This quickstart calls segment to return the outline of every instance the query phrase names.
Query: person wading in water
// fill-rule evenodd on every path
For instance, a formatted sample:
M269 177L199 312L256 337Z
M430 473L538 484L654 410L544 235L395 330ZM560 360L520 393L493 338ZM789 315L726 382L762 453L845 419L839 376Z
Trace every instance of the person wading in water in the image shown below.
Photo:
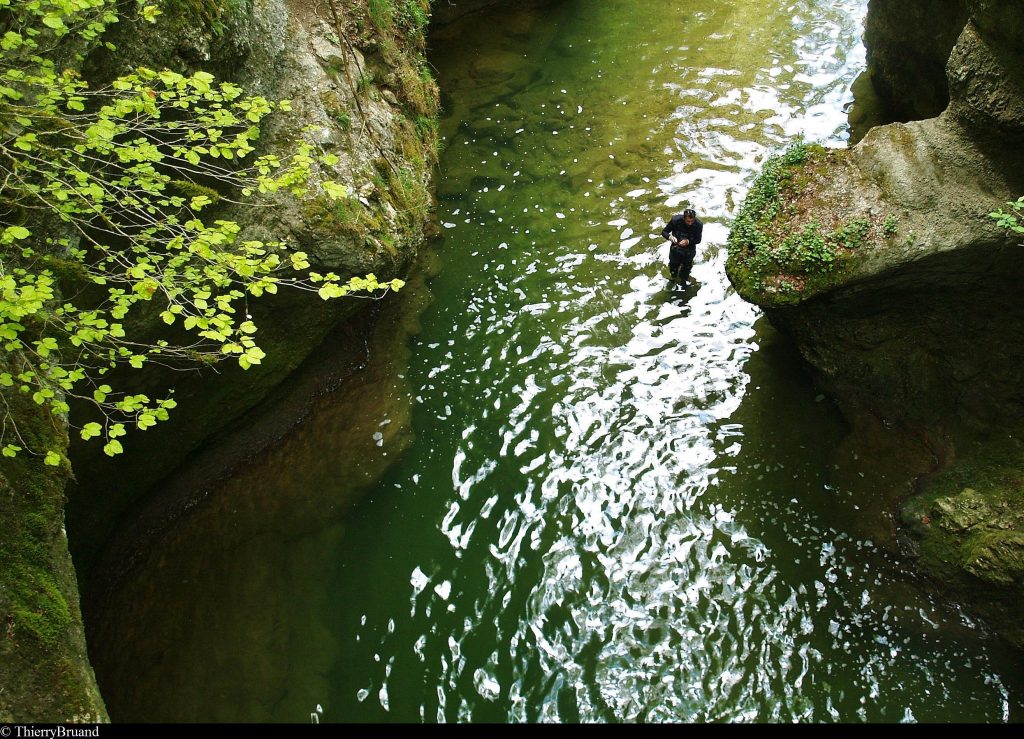
M701 242L703 224L696 216L695 210L689 208L684 210L682 214L674 215L662 231L662 237L670 241L669 252L669 269L671 277L677 284L684 284L688 278L693 265L696 252L696 245Z

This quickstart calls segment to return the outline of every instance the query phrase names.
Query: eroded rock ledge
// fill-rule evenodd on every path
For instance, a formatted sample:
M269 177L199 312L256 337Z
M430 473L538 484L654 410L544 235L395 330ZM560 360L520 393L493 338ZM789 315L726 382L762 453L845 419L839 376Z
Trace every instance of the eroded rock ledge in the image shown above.
M890 427L917 438L946 472L922 483L921 496L903 506L904 549L988 618L1012 641L1024 643L1020 622L1024 612L1024 535L1016 531L1024 456L1015 438L1024 410L1024 305L1019 298L1024 259L1019 240L998 227L988 214L1024 193L1024 6L1012 0L967 0L963 2L872 0L869 11L867 44L880 38L878 20L916 19L914 28L888 27L888 36L868 53L883 98L910 100L902 109L890 109L890 119L931 113L943 95L927 59L939 53L952 22L963 21L944 67L949 103L936 117L875 127L854 147L842 151L803 146L769 162L738 217L730 239L729 277L743 297L763 307L771 322L792 337L823 385L840 401L855 426ZM929 52L910 65L904 59L921 39L931 39ZM905 33L906 45L894 41Z

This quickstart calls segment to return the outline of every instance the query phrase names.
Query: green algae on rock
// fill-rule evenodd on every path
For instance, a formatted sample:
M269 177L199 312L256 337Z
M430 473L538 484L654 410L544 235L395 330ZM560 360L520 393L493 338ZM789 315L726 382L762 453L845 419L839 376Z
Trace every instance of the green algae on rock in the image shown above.
M825 292L856 274L860 266L898 234L897 217L891 213L884 214L869 204L872 188L843 157L843 152L800 143L769 159L753 185L734 222L729 238L728 276L744 298L762 305L775 307L795 304ZM854 192L857 200L849 200Z
M1013 433L1004 433L971 445L954 466L925 481L919 494L909 499L901 509L901 519L910 534L905 546L919 561L922 568L932 575L958 598L966 599L975 610L1000 626L1000 632L1016 645L1024 645L1024 601L1020 596L1024 583L1024 443Z
M64 485L71 472L67 462L57 467L44 465L42 459L23 452L14 458L0 457L0 523L3 527L0 548L0 723L27 722L91 722L108 720L86 652L85 636L79 611L78 587L64 529ZM10 411L18 415L22 439L35 448L66 448L67 438L61 422L33 403L26 395L14 394ZM6 369L9 360L5 356L0 363Z

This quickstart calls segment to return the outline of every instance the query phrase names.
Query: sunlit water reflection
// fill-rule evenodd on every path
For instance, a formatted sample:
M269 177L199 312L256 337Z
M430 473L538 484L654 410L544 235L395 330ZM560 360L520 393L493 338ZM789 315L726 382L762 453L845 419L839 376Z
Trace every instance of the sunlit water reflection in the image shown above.
M351 474L328 433L314 438L319 451L292 472L286 450L246 479L250 495L278 486L323 507L323 525L292 526L286 567L278 544L236 561L226 552L210 555L223 580L260 578L260 587L220 629L178 642L151 689L179 717L299 720L320 703L326 720L662 721L1003 720L1020 717L1020 664L977 625L922 593L901 566L860 533L858 497L830 482L834 449L844 433L839 416L809 385L788 347L729 288L723 272L727 226L764 157L801 135L842 145L849 85L864 65L860 36L866 1L577 0L543 11L512 11L435 37L433 58L445 93L444 152L439 181L442 271L430 284L435 297L413 346L408 375L416 440L363 503L340 519L331 511L331 479ZM214 669L184 690L215 642L248 655L245 608L261 597L282 631L248 690L224 690L240 677ZM686 205L696 206L707 227L690 287L672 290L663 275L662 220ZM216 601L206 587L181 598ZM225 660L244 669L251 657Z

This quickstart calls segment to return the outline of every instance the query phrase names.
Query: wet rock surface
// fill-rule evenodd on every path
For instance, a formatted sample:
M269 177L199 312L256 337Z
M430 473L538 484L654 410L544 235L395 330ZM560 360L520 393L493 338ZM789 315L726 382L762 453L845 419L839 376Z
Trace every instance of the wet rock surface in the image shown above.
M788 171L779 193L772 234L806 234L809 224L850 224L861 218L872 226L862 242L838 248L835 262L812 275L786 274L785 264L771 280L752 279L749 267L755 244L736 241L727 270L743 297L764 307L770 321L793 338L823 386L843 404L852 422L872 416L872 425L917 440L938 466L970 464L965 452L975 440L1014 426L1024 407L1024 355L1018 345L1024 315L1017 286L1024 275L1018 238L999 228L989 214L1024 192L1020 143L1024 126L1024 87L1021 83L1022 15L1019 4L1005 1L937 2L871 2L867 27L868 63L887 81L874 85L889 102L902 96L907 106L890 114L910 121L874 127L853 148L810 158ZM961 584L956 595L987 615L1001 632L1020 643L1020 631L1007 608L989 609L986 599L1011 604L1020 599L1019 535L1011 531L1018 508L991 490L968 484L920 514L946 522L924 529L915 524L909 535L926 551L933 531L960 538L970 551L961 557L921 557L922 567L942 580ZM960 25L944 63L944 86L933 74L948 40L922 31L937 24L947 31ZM988 534L964 541L970 516L983 516ZM911 66L900 58L929 39L930 47ZM912 18L941 14L934 24L915 26ZM1005 474L1017 474L1019 459L1003 459ZM986 584L984 598L966 585L975 581ZM949 105L940 107L942 86L948 87ZM906 34L903 43L894 42L901 28Z
M290 116L274 116L261 137L261 153L287 154L301 136L314 139L325 152L335 154L339 161L323 173L361 196L336 205L321 198L266 197L251 207L224 210L223 215L241 223L243 237L289 241L310 255L314 270L337 272L343 279L372 273L382 280L404 276L424 237L430 199L428 188L436 155L430 132L414 123L436 115L437 93L433 81L405 79L421 64L423 48L410 41L404 49L379 39L365 18L357 32L353 5L339 24L324 7L299 0L260 0L219 10L218 25L194 27L188 15L174 15L151 30L139 26L125 27L113 67L140 64L192 68L200 65L242 85L249 93L293 101ZM123 516L143 500L148 489L172 473L212 437L244 426L241 416L272 395L342 320L359 322L366 300L323 301L314 294L291 291L249 305L267 356L261 365L243 372L235 365L180 373L148 370L123 379L151 395L173 386L178 406L169 423L130 438L124 455L109 461L95 445L75 444L72 455L78 480L68 502L72 545L79 567L88 571Z

